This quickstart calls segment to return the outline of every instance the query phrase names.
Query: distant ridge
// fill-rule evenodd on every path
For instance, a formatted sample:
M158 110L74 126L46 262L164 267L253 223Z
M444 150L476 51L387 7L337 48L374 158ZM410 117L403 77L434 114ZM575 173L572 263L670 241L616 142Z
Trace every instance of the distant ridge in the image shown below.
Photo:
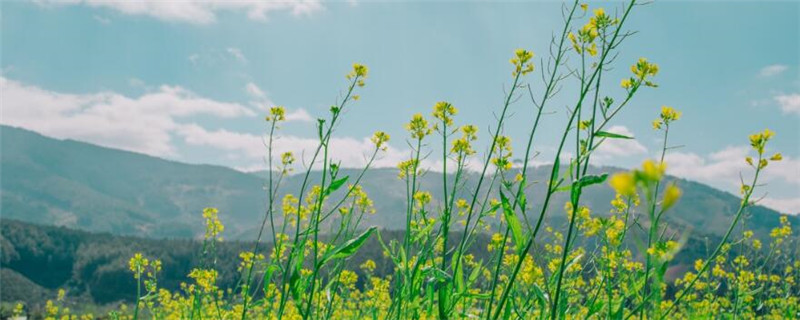
M28 130L0 125L0 202L0 214L5 218L47 225L58 225L90 231L160 238L194 238L202 232L201 210L205 207L217 207L226 226L226 238L253 239L265 211L264 173L245 173L223 166L187 164L131 152L102 147L72 140L57 140ZM667 215L667 219L675 228L719 235L726 229L740 201L736 196L696 182L673 178L684 192L682 199ZM375 202L377 214L367 218L364 224L393 229L404 224L405 187L396 177L396 168L371 169L362 180L363 187ZM778 224L778 212L761 206L750 208L751 217L746 226L762 235ZM604 214L608 212L613 193L606 185L591 188L584 194L584 202L593 209L593 214ZM421 178L423 188L439 198L441 188L439 175L432 172ZM556 196L548 214L556 224L564 218L562 205L567 195L563 193ZM301 175L286 177L281 188L284 192L298 193ZM547 167L540 167L532 173L528 181L544 181ZM532 206L536 206L543 190L542 183L532 186ZM341 175L356 175L356 169L343 169ZM615 168L595 168L592 170L612 172L619 170ZM800 218L793 216L793 223L800 224ZM467 187L475 180L469 179Z

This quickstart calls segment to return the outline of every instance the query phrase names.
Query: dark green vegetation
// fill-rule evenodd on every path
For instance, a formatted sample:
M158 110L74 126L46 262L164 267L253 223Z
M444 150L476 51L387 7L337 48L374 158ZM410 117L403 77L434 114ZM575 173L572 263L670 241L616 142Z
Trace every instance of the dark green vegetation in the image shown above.
M2 251L0 258L0 301L6 302L23 301L30 305L39 305L56 296L57 289L65 288L71 301L83 304L105 304L123 300L130 302L135 298L136 285L128 266L129 257L138 252L162 261L164 270L160 276L159 285L170 290L177 290L182 282L192 282L186 276L200 261L202 242L189 239L150 239L128 236L117 236L106 233L93 233L60 227L44 226L4 219L0 225L0 247ZM239 280L237 269L240 261L239 253L253 250L253 242L227 241L217 244L216 268L220 273L218 283L221 288L234 288ZM376 238L371 237L349 264L357 267L367 259L373 259L377 265L376 274L387 275L391 268ZM385 240L398 239L403 235L397 231L383 231L382 236ZM487 242L486 237L480 237L476 249L484 248ZM269 252L271 245L261 245L261 252Z

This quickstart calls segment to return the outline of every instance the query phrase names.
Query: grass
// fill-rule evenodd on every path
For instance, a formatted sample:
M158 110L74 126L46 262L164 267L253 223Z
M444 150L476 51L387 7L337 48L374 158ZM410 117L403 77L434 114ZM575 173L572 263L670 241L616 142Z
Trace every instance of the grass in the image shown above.
M405 232L401 240L383 241L380 230L360 225L364 215L375 213L372 202L358 184L391 138L381 131L373 136L374 149L365 168L353 176L340 176L338 164L330 157L331 139L344 114L359 99L358 90L366 84L368 68L357 63L346 77L348 86L326 119L319 119L317 134L319 142L305 167L303 182L295 194L276 199L283 178L292 170L296 158L290 153L273 155L272 143L286 112L282 107L273 107L265 120L269 123L268 156L268 203L254 249L241 253L240 280L235 288L218 288L215 249L225 228L214 208L203 211L206 226L201 263L187 276L192 280L173 292L157 286L161 263L137 254L130 261L130 269L137 282L137 302L108 313L108 319L240 319L273 318L300 319L427 319L431 318L536 319L594 318L615 319L716 318L756 318L792 319L800 317L800 264L789 221L784 217L765 245L742 226L742 217L753 204L759 176L781 154L767 155L766 146L773 134L769 129L749 136L755 157L743 159L752 166L751 181L742 183L740 203L722 240L713 246L714 250L674 281L667 281L666 272L687 238L661 221L682 194L674 184L663 184L671 127L682 115L672 107L663 107L652 127L664 134L660 159L646 160L640 168L612 175L588 173L593 153L607 140L633 138L605 130L641 90L655 89L658 66L643 58L632 64L630 77L621 80L620 87L604 88L603 74L612 67L621 43L633 33L623 27L639 4L631 0L614 17L600 8L592 10L576 1L564 7L565 26L552 40L548 62L542 72L543 92L533 92L527 80L534 70L533 53L519 48L511 58L511 83L489 136L489 151L482 157L472 148L479 135L475 125L456 125L457 108L445 101L435 103L431 118L418 113L406 125L411 156L399 164L398 178L406 183ZM550 102L566 84L577 86L563 128L544 195L539 199L528 199L530 159L542 113L553 111ZM511 106L525 98L535 106L522 163L512 164L511 138L502 134ZM357 267L347 264L369 237L377 237L395 272L385 277L375 276L375 263L369 260ZM580 201L584 190L607 182L616 192L610 215L597 216ZM441 163L443 199L434 200L417 179L429 169L421 164L429 156ZM569 221L562 230L545 225L547 209L554 205L563 205ZM75 317L62 304L62 293L43 310L47 318ZM492 233L485 260L469 254L479 233ZM464 174L470 161L481 164L474 189L464 190ZM569 193L568 203L552 204L553 194ZM275 244L271 252L263 252L259 244L268 240ZM319 184L312 184L312 174L321 173ZM542 204L539 211L531 212L533 202ZM26 312L20 304L15 312ZM428 147L438 142L440 149Z

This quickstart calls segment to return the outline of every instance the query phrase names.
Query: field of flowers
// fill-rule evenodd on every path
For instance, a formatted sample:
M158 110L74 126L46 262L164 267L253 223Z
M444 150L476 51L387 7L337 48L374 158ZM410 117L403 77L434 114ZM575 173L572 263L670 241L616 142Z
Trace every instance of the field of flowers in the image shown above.
M800 262L790 223L783 217L764 244L739 222L756 200L760 174L782 155L766 151L774 132L767 130L750 135L751 156L744 159L752 168L741 185L741 202L721 240L710 245L711 251L673 281L665 276L675 254L686 244L685 237L662 221L683 193L675 184L664 181L671 125L681 119L681 112L665 105L655 117L651 127L664 134L660 158L645 161L638 169L614 174L590 174L590 162L594 151L608 139L633 139L607 130L640 90L655 90L659 66L644 58L632 62L629 75L616 86L603 88L603 76L614 64L620 45L631 33L624 24L640 5L634 0L622 6L616 15L575 1L564 6L564 28L556 31L542 71L543 92L534 92L527 81L534 81L534 52L518 48L509 62L510 85L497 112L497 122L486 135L491 147L483 157L472 148L479 135L477 126L457 123L458 108L446 101L436 102L430 115L418 113L405 125L413 152L407 160L398 164L398 178L406 183L405 232L401 240L384 241L378 228L362 225L364 214L373 214L372 202L358 183L391 138L384 132L375 132L369 164L356 176L340 176L338 163L329 156L331 138L346 110L359 100L358 90L368 82L368 67L357 63L346 77L348 85L326 119L317 122L319 144L309 161L301 189L278 199L282 178L289 174L296 159L292 153L273 154L272 139L280 129L286 111L274 106L267 117L269 174L267 188L269 201L254 249L240 254L239 283L233 288L218 288L215 249L225 229L216 209L208 208L202 214L206 222L201 264L192 270L181 290L171 291L158 287L161 262L136 253L130 260L130 271L138 284L137 303L124 305L106 315L76 315L62 305L63 294L46 304L47 319L200 319L584 319L734 319L741 318L800 319ZM553 111L550 103L564 85L576 87L552 165L543 198L528 198L530 160L542 114ZM511 150L511 138L502 133L512 105L520 99L529 99L535 106L524 150ZM378 276L372 259L356 267L347 262L371 236L377 238L392 263L390 276ZM597 214L580 202L583 190L608 183L616 192L610 213ZM429 169L420 165L424 157L440 159L444 199L435 199L417 179ZM469 160L481 164L475 190L461 189ZM548 226L546 214L551 206L563 207L568 218L566 226ZM491 234L484 259L471 254L478 234ZM550 201L557 192L569 194L566 204ZM520 152L521 164L512 163L512 152Z

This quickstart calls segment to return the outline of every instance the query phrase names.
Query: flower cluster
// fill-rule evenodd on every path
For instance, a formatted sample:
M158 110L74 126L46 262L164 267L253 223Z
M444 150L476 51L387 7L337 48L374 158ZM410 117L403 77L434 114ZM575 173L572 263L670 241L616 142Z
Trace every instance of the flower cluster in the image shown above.
M275 106L270 108L270 110L269 115L264 119L268 122L274 122L285 121L285 108L282 106Z
M515 52L515 57L510 60L510 62L515 68L514 72L512 73L515 77L519 74L524 75L533 71L534 67L533 63L530 61L534 55L532 52L522 49L517 49Z
M376 131L371 139L371 140L376 147L377 148L384 151L388 148L386 143L390 140L390 136L386 133L382 131Z
M412 138L420 140L432 133L432 130L427 121L421 113L413 114L411 121L405 125L406 130L410 132Z
M364 65L357 63L353 64L353 70L345 76L349 80L353 80L354 78L357 82L356 83L359 87L363 87L365 85L364 80L368 74L368 68Z
M457 114L458 110L451 104L444 101L439 101L434 106L433 116L438 119L446 126L452 126L453 122L453 116Z
M510 170L512 166L512 163L510 159L512 155L511 138L507 136L502 135L498 135L495 139L495 146L494 151L496 156L492 158L492 164L496 166L499 170L504 171Z
M678 111L671 107L667 106L662 106L660 115L659 119L653 121L652 125L654 129L661 129L663 125L669 126L670 123L679 120L682 114L680 111Z
M205 235L205 239L210 239L217 240L221 241L223 239L218 235L224 231L224 226L219 219L218 214L218 209L214 208L205 208L203 211L203 216L205 219L206 228Z
M464 157L472 155L476 152L474 150L471 143L477 139L477 127L473 125L465 125L460 128L462 135L459 139L454 140L451 152L457 155L460 160Z
M628 78L621 80L621 86L630 92L635 91L642 84L649 87L656 87L658 86L654 83L647 79L658 74L659 69L658 65L649 62L644 58L640 58L637 63L631 66L631 72L633 73L633 77Z

